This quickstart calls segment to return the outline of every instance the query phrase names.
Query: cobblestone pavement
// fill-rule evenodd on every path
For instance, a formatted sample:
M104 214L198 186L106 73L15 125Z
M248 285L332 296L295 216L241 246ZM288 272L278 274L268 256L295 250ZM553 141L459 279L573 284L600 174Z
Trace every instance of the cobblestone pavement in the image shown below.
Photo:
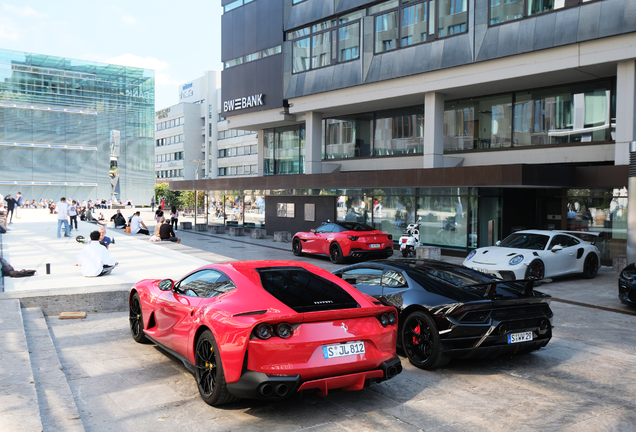
M199 397L194 379L179 361L152 345L136 344L129 335L127 313L90 313L85 320L60 320L55 315L44 318L84 429L88 431L297 431L501 431L633 431L636 423L636 311L620 304L617 298L617 273L604 266L596 279L566 278L542 285L539 289L554 296L554 337L547 347L531 354L501 357L494 360L457 360L437 371L424 371L414 368L403 358L404 372L394 379L357 392L333 392L323 398L314 394L299 396L277 402L246 400L218 408L208 406ZM217 262L238 259L293 259L290 244L275 243L271 237L261 240L179 231L182 244L141 245L139 237L123 236L113 253L124 253L123 246L129 244L141 253L178 257L182 269L191 261L192 269L202 262ZM2 360L10 358L0 349L0 402L17 400L3 384L12 371ZM55 354L50 350L38 357L40 334L31 335L30 313L23 312L32 360ZM329 271L338 268L325 257L300 257ZM57 413L44 413L40 406L43 430L62 430L45 422ZM15 421L15 415L2 417L3 409L0 405L0 429L4 432L3 421ZM25 348L16 345L10 336L2 347L13 346L19 355ZM47 362L35 366L42 372L56 362ZM136 265L132 256L121 272ZM35 430L26 421L19 430ZM448 261L461 262L458 258L442 257ZM55 395L47 394L48 401L54 402ZM21 257L14 247L15 260ZM79 286L82 279L72 281Z
M199 397L194 379L179 361L152 345L137 344L129 336L127 313L91 314L86 320L70 321L49 317L47 321L86 431L156 431L177 429L181 431L291 431L308 429L314 431L409 431L413 430L458 431L595 431L602 430L633 431L636 423L636 332L636 316L553 301L555 321L554 337L547 347L535 353L488 360L453 361L445 368L435 371L425 371L414 368L403 358L404 372L394 379L357 392L337 392L324 397L308 395L278 402L245 400L219 408L209 407ZM553 282L553 291L574 291L580 287L580 279ZM605 269L599 280L615 278L615 274ZM607 283L598 288L607 289Z

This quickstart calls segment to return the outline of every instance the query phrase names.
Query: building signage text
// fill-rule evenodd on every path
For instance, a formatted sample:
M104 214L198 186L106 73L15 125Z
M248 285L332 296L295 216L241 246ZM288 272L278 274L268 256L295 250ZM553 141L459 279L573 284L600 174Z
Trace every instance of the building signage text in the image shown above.
M223 106L224 108L224 112L234 111L236 110L259 106L264 105L264 94L260 94L251 96L248 97L238 98L228 101L224 101Z
M170 112L170 108L166 108L156 112L156 115L158 119L160 119L167 118Z

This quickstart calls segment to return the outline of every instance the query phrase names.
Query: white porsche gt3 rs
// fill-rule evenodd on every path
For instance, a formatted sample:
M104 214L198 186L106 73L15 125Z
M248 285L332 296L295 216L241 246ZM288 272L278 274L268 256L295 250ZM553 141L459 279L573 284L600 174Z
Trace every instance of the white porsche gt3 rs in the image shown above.
M574 236L561 231L535 230L524 230L510 235L500 242L496 246L484 247L471 251L463 263L464 266L486 273L495 275L505 280L515 280L533 277L540 279L571 274L581 274L586 278L595 278L600 265L600 253L597 247Z

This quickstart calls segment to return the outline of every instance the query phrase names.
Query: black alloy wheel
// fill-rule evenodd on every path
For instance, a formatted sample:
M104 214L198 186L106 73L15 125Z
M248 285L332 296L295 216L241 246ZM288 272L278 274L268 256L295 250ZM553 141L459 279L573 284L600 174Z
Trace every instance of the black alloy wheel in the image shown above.
M401 336L402 342L402 347L411 364L419 368L428 370L437 368L446 365L451 358L443 354L443 348L437 328L432 318L424 312L416 311L407 316L402 326Z
M196 360L195 363L195 376L200 395L207 404L215 406L239 400L228 392L225 380L217 344L213 335L208 329L202 333L197 341L195 351Z
M130 302L129 311L129 320L131 332L133 338L136 342L141 343L145 343L149 342L145 335L143 331L143 317L141 305L139 296L137 292L135 292L132 297Z
M583 274L584 278L588 279L592 279L597 275L599 268L597 255L594 253L590 253L585 259L583 270Z
M533 278L540 279L544 279L545 269L543 262L539 260L536 260L529 264L527 271L526 272L526 278L535 277Z
M292 247L293 253L296 256L302 256L302 243L300 239L300 238L297 237L293 239Z
M335 243L332 243L329 249L329 256L332 263L337 264L341 264L344 262L344 258L342 252L342 251L338 243L334 242Z

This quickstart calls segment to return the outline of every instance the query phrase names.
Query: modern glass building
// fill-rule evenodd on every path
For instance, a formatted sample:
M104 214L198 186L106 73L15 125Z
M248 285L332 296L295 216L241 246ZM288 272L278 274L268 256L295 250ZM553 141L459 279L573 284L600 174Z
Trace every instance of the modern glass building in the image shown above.
M108 199L114 197L139 203L148 201L154 192L154 71L145 69L0 49L0 189L4 195L21 191L26 200L57 199L63 196L75 199Z

